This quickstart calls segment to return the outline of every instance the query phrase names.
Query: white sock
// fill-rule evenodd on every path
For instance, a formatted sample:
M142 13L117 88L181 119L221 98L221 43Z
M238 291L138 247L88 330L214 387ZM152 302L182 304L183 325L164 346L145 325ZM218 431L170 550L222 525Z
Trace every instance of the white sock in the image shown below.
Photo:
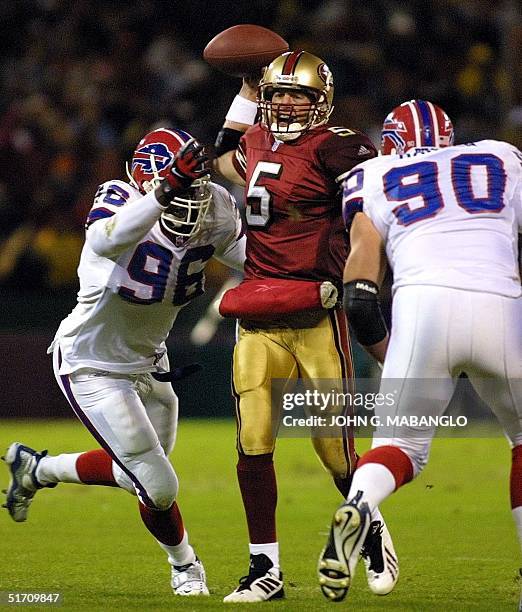
M355 496L358 491L363 491L363 500L367 502L372 513L372 518L376 508L380 503L394 492L396 484L395 479L392 473L388 468L381 464L375 463L367 463L356 469L352 481L349 493L347 499L349 500Z
M194 562L196 558L195 552L192 547L188 542L188 534L185 529L181 542L177 545L167 545L158 541L158 543L163 550L167 553L169 564L177 567Z
M279 559L279 545L277 541L273 543L269 543L255 544L249 543L249 551L251 555L264 554L272 561L275 570L280 570Z
M522 551L522 506L520 506L512 509L512 515L515 522L517 532L520 546Z
M44 486L53 483L64 482L82 484L76 469L76 462L81 453L75 453L71 454L62 454L55 456L45 456L40 461L35 474L38 482Z

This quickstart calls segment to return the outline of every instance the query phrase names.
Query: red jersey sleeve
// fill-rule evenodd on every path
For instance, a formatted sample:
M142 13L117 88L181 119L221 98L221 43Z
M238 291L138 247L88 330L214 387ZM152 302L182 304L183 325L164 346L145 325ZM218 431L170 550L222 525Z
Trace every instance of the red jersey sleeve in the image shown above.
M335 178L336 183L340 183L349 173L353 167L362 162L377 156L377 151L371 140L364 133L341 127L328 127L329 137L324 140L317 152L320 164L324 167L327 173Z

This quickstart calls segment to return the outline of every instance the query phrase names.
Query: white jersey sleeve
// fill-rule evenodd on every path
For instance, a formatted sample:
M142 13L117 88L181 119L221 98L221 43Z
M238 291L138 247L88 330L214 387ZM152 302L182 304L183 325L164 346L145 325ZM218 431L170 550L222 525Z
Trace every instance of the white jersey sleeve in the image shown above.
M222 227L226 228L222 242L217 247L214 256L218 260L227 266L239 271L243 271L245 258L245 244L246 240L242 224L242 220L234 197L223 187L213 183L213 192L214 208L216 212L214 223L217 227Z
M141 240L152 227L165 209L157 202L153 191L144 196L128 184L121 181L110 181L101 185L96 193L93 205L87 219L87 233L86 240L96 254L105 257L114 258L131 246Z
M513 146L499 141L487 140L453 147L412 149L403 156L387 155L367 161L353 169L344 184L344 216L347 224L358 209L368 215L386 243L386 252L394 274L394 290L403 285L437 285L517 297L521 295L518 261L518 235L521 225L521 192L522 170L520 154Z

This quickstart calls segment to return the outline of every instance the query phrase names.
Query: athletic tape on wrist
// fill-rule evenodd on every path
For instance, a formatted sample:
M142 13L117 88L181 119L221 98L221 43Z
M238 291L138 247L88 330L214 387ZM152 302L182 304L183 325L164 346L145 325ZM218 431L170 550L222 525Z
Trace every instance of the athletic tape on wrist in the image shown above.
M257 103L238 95L236 95L230 107L225 120L248 125L254 125L257 113Z

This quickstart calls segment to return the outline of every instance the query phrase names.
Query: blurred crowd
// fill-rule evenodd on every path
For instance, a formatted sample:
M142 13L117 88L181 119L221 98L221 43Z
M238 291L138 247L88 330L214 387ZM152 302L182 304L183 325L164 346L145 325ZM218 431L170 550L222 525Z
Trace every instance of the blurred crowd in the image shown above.
M155 125L172 125L186 129L206 143L212 143L240 82L211 69L202 59L203 46L218 32L236 23L256 23L273 29L288 40L292 48L303 48L324 58L333 70L335 85L334 122L364 130L377 142L383 117L397 104L411 97L429 98L446 109L456 125L457 143L482 138L503 138L522 147L522 13L517 0L501 0L487 4L479 0L265 0L247 2L131 0L125 3L107 0L0 0L2 27L0 123L0 287L27 287L44 290L75 290L78 257L83 241L83 223L98 184L111 178L125 178L125 164L140 137Z

